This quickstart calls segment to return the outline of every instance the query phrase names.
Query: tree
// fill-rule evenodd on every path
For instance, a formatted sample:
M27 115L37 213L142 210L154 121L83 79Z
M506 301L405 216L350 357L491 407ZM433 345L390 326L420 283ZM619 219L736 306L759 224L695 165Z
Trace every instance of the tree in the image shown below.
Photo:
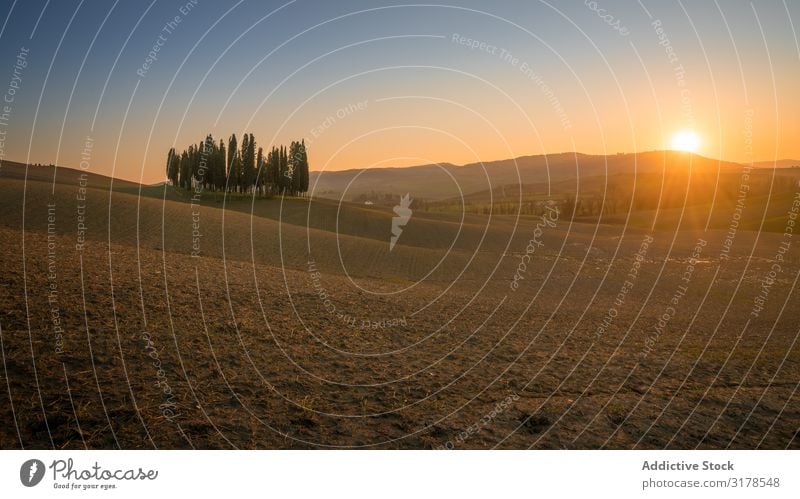
M304 193L308 192L309 184L309 177L310 179L307 150L303 139L300 144L301 159L300 164L300 174L301 178L299 183L299 187L298 191Z
M226 188L227 179L226 162L226 150L224 140L220 139L219 147L217 149L214 153L213 172L214 170L214 180L216 189L222 191Z
M228 148L227 169L227 190L235 192L238 190L241 166L238 149L236 135L232 134L229 140Z
M280 177L278 182L279 184L279 192L286 195L291 186L291 173L289 170L288 157L288 153L285 147L281 145L279 156L279 167Z
M242 187L242 191L248 190L254 187L255 181L255 141L253 135L244 134L241 147L242 167L240 182Z
M230 192L250 192L254 195L277 194L300 195L308 191L309 177L308 158L304 140L291 142L288 148L282 145L272 147L266 154L262 147L257 148L254 134L244 134L240 147L235 133L230 136L226 146L224 138L216 143L210 133L198 145L192 144L179 155L174 147L168 151L165 172L173 186L189 190L198 185L210 190Z
M280 154L278 149L274 145L269 154L267 160L267 178L269 185L272 194L278 193L280 189Z
M290 146L290 163L289 170L291 174L291 193L296 195L308 191L308 180L309 180L307 155L304 141L300 142L292 142Z
M179 168L179 172L180 176L179 181L180 186L185 189L190 189L190 164L189 153L185 150L182 154L180 159Z
M264 163L263 150L260 146L257 151L256 166L255 179L254 183L257 195L264 195L263 188L265 184L265 172Z
M568 196L563 203L563 208L564 214L569 218L567 219L572 219L576 214L576 207L575 198L570 197Z
M166 174L167 178L171 181L172 185L177 187L178 185L179 159L174 148L170 148L167 158L166 169Z
M199 179L202 183L204 189L211 189L214 184L214 174L215 174L213 165L215 153L216 144L211 134L208 134L203 143L203 147L201 150L201 154L199 168Z
M288 172L290 177L289 182L289 190L292 195L300 192L300 166L301 160L300 145L297 141L292 141L289 150L289 159Z

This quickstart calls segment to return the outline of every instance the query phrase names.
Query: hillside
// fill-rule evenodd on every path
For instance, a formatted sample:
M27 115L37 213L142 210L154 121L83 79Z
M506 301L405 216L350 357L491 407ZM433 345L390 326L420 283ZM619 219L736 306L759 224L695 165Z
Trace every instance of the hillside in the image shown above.
M754 162L753 166L757 168L800 168L800 160L792 159L781 159L779 160Z
M741 165L707 158L692 154L669 151L654 151L637 154L620 154L604 156L569 153L521 157L512 159L456 166L448 164L419 166L404 168L377 168L328 172L311 172L310 189L314 196L348 200L371 192L401 195L407 192L418 198L437 200L459 197L505 185L541 185L543 194L553 193L546 186L569 179L606 176L621 174L638 174L693 170L708 172L728 172L741 170Z
M26 165L22 163L9 161L3 161L0 167L0 179L7 179L24 180L40 182L73 185L77 186L80 182L85 187L107 190L113 184L114 189L125 190L138 190L140 184L95 173L88 170L83 171L78 169L65 167L58 167L51 165Z
M752 323L748 316L784 235L740 230L727 260L720 257L727 230L663 227L651 234L646 228L647 210L634 225L555 217L549 225L536 216L414 211L393 250L389 250L392 208L319 199L222 197L209 193L194 207L184 192L165 186L104 189L101 177L83 191L74 174L60 167L54 185L48 171L38 180L0 177L0 265L4 270L0 296L0 332L5 382L14 389L0 392L0 444L5 448L325 448L329 447L436 448L456 441L458 448L530 448L797 447L794 391L800 360L795 339L800 308L789 306L799 255L787 253L760 318ZM680 307L653 343L653 328L684 281L690 261L693 272ZM460 433L506 400L511 401L485 431L459 442ZM638 276L622 307L614 304L634 267ZM759 207L754 201L744 209L749 221ZM618 310L612 323L605 326L610 309ZM786 223L778 211L771 223ZM38 398L27 388L35 381Z

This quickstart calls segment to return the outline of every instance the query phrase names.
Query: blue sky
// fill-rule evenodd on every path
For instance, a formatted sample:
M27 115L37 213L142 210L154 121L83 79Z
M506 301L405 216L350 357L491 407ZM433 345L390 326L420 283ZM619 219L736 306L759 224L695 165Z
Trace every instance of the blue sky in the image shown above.
M673 131L691 126L703 138L703 155L739 161L751 159L742 139L746 112L753 111L754 160L800 156L796 142L800 109L800 56L792 22L800 19L799 2L764 1L686 2L634 1L560 2L510 1L500 2L456 1L440 6L387 1L325 1L265 2L243 1L133 1L27 0L4 2L0 8L0 92L13 77L16 58L22 48L29 50L21 88L14 96L3 153L6 159L76 166L87 135L96 141L92 170L150 183L162 179L165 150L174 145L183 148L210 132L219 137L251 130L262 147L306 137L313 169L415 164L426 160L459 163L576 149L587 154L662 149ZM658 19L685 73L679 77L652 25ZM454 33L498 48L492 53L453 42ZM136 73L158 40L162 46L144 77ZM312 137L310 131L330 117L336 118L320 137ZM341 112L359 101L368 103L356 113ZM169 33L163 28L178 15L180 21Z

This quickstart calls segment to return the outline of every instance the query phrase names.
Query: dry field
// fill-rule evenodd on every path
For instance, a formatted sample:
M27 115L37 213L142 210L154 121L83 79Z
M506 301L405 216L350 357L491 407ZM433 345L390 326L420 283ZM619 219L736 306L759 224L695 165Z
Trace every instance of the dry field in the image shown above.
M393 212L386 208L297 199L215 201L209 192L195 208L175 194L139 196L131 186L110 193L106 184L92 184L82 201L76 176L65 175L54 184L45 176L0 179L1 309L0 448L514 448L800 448L800 358L797 280L800 270L800 241L792 241L765 296L763 285L786 238L781 232L737 231L728 259L722 230L669 231L554 220L545 225L540 218L415 212L392 251L388 250ZM76 246L82 213L86 240L81 251ZM524 270L519 265L527 248L534 248ZM761 293L764 310L752 313ZM193 227L203 235L193 242Z

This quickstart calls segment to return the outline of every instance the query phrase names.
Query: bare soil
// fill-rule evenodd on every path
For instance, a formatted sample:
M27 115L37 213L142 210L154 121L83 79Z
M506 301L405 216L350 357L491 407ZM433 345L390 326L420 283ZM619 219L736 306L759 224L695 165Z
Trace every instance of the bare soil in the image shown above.
M253 206L211 206L90 189L85 208L87 243L78 251L77 185L7 179L0 181L0 267L0 347L0 448L541 448L800 448L800 353L796 288L800 247L790 246L757 318L752 313L784 235L739 230L728 259L723 256L725 231L657 231L559 221L536 236L537 218L470 216L464 218L415 212L394 251L388 251L392 211L302 200L257 200ZM654 237L622 302L614 303L648 235ZM194 211L203 234L199 256L192 256ZM531 239L540 241L522 273L518 267ZM689 260L699 239L708 241L694 260ZM55 204L55 222L48 228L48 203ZM523 278L511 289L515 273Z

